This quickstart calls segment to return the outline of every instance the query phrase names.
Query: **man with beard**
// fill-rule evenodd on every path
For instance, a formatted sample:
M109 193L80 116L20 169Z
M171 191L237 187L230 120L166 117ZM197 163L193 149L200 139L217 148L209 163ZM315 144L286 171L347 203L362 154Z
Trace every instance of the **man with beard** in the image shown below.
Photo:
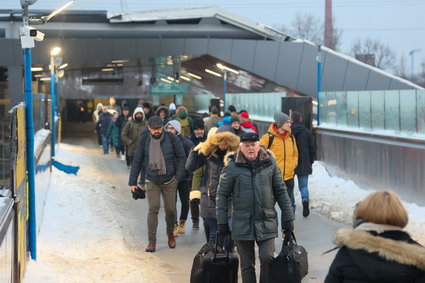
M132 164L129 180L129 186L133 193L137 188L138 175L141 174L141 189L146 191L149 208L147 219L148 233L149 244L145 250L147 252L155 252L156 246L156 235L158 223L158 215L160 207L160 197L162 195L166 219L166 228L168 239L168 246L175 249L176 241L173 232L174 227L176 204L176 190L178 182L184 178L185 172L185 162L186 158L183 146L179 139L175 134L163 130L162 119L158 116L154 115L148 121L148 131L142 134L138 140L136 150Z
M133 114L133 119L126 123L123 129L121 134L121 138L128 147L128 151L127 152L129 157L130 165L132 161L136 150L137 141L139 137L144 130L146 130L147 126L144 113L143 108L137 107Z

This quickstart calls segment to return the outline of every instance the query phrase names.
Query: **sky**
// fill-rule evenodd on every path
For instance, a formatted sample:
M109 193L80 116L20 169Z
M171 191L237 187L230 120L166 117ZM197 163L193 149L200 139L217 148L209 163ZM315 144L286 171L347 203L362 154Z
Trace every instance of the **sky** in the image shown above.
M50 186L45 201L43 217L37 243L37 261L29 261L23 283L120 282L134 283L153 282L172 282L172 272L159 272L159 266L166 267L157 254L168 252L168 247L155 254L140 252L141 247L129 249L121 226L128 227L115 211L117 202L124 205L135 200L116 199L118 189L109 182L105 172L99 166L99 159L109 162L121 162L113 157L105 159L99 148L92 148L62 143L55 158L68 165L77 165L81 167L77 175L68 175L54 168L50 180ZM309 177L310 204L312 212L345 224L351 224L354 204L364 199L371 191L364 190L352 181L329 175L322 162L315 162L313 166L313 175ZM406 229L415 240L425 245L425 208L407 202L403 202L409 214L409 223ZM296 203L301 203L299 192L296 185L295 191ZM37 202L43 202L44 198L37 196ZM315 270L316 266L310 266L310 271ZM323 247L323 252L332 247ZM134 231L126 231L133 235Z
M405 55L407 60L408 73L410 73L412 56L408 56L411 50L424 49L414 54L415 72L419 71L420 62L425 62L425 23L422 19L425 12L425 1L421 0L333 0L333 15L335 19L335 26L343 31L342 39L341 52L348 53L353 42L358 38L370 37L379 40L396 52L398 56ZM71 9L106 10L118 12L122 10L145 10L195 7L216 5L235 13L271 27L282 24L289 25L297 13L312 14L323 20L325 0L231 0L212 0L208 1L202 0L182 0L178 1L164 0L151 1L129 0L76 0ZM39 0L29 9L55 9L63 1L55 0ZM1 0L1 9L20 8L20 0Z

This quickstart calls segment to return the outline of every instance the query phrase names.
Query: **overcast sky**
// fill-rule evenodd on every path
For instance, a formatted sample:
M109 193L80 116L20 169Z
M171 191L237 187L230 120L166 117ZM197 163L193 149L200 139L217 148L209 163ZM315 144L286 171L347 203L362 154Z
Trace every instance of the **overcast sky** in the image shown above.
M345 53L349 53L352 42L358 38L372 37L379 40L397 52L397 56L404 54L408 61L408 73L411 69L411 61L410 50L421 49L423 51L414 53L415 71L419 72L419 64L425 61L425 0L333 0L333 14L336 21L335 26L343 30L341 49ZM325 0L197 0L156 0L152 1L132 0L76 0L71 9L105 10L117 12L124 10L144 10L193 7L218 5L223 8L271 27L276 24L284 24L288 26L298 12L313 14L323 19L324 13ZM39 0L29 9L55 9L67 0ZM20 0L1 0L0 9L20 8Z

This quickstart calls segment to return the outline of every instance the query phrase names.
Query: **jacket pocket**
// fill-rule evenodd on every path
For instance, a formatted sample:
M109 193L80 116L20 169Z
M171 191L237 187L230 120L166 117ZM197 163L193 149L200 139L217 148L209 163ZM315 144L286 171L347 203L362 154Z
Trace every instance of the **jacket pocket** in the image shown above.
M246 237L251 235L251 213L248 211L234 211L233 215L232 224L232 234L233 234L235 238L240 237Z
M274 233L277 232L277 213L275 209L273 208L271 209L264 209L263 212L263 218L264 234Z

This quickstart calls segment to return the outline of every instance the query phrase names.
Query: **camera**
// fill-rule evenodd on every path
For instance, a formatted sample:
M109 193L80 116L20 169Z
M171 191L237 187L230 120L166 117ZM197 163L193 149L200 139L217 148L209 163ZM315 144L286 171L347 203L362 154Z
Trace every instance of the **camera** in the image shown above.
M38 41L42 41L44 38L44 33L43 33L39 31L35 28L31 26L22 26L24 27L20 27L20 32L21 42L22 48L33 48L34 46L34 40Z

